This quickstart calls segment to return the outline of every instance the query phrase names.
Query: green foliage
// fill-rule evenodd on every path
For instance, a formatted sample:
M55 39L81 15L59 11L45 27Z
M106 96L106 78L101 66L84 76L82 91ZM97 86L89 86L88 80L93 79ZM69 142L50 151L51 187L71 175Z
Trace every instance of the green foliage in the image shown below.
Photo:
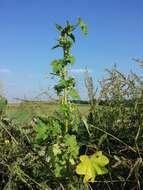
M91 106L90 113L88 117L88 121L89 129L91 134L91 142L96 145L98 149L101 148L104 152L109 153L110 157L110 162L111 166L110 173L112 180L107 176L105 179L110 181L109 186L112 189L131 189L135 186L138 190L143 184L141 179L143 176L142 169L142 165L138 163L140 159L141 163L143 154L142 150L143 146L142 142L143 132L143 116L142 112L143 104L143 93L142 78L133 73L126 76L121 73L115 67L111 70L107 70L109 76L100 82L101 86L101 89L97 97L93 96L90 97L95 97L95 99L91 101ZM106 188L104 182L100 187L102 189ZM111 183L113 181L118 181L118 183Z
M51 64L53 68L53 73L59 75L61 70L64 65L63 60L54 60Z
M88 32L87 28L85 24L79 16L78 18L78 22L82 30L84 35L87 35L88 33Z
M36 136L37 141L38 140L42 140L42 141L46 139L47 137L47 128L46 124L42 123L44 122L39 121L37 125L35 126Z
M60 32L60 36L57 44L53 47L54 49L57 48L61 47L63 51L64 56L63 59L55 60L51 63L51 64L53 68L53 73L59 77L60 77L59 83L56 86L55 84L55 89L57 93L58 96L62 94L63 94L63 96L62 100L64 104L67 104L68 98L69 95L76 99L79 98L79 97L75 89L72 88L75 86L75 82L73 78L69 77L68 76L67 71L67 67L69 64L73 64L75 61L74 55L73 57L70 52L73 44L74 41L75 43L75 37L73 33L74 31L78 26L81 27L82 31L85 35L87 34L87 30L86 26L82 20L78 16L78 21L76 25L70 24L67 20L65 28L57 24L56 25L57 30Z
M57 93L57 95L60 95L63 91L65 88L68 92L70 88L71 90L70 91L71 93L72 87L76 86L75 85L75 81L73 77L69 77L67 80L63 79L61 79L57 85L54 86L56 87L54 87Z

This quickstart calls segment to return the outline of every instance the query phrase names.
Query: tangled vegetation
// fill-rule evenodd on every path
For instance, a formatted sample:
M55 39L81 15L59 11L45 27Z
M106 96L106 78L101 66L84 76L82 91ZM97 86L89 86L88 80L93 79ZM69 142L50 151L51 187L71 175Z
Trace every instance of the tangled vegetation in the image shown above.
M74 64L75 59L71 54L71 48L75 40L74 32L79 26L82 30L83 34L87 35L87 30L86 26L82 20L78 18L77 24L73 25L67 22L65 27L56 24L56 28L60 34L58 42L53 48L61 48L63 51L63 58L54 60L51 64L52 68L52 75L58 78L59 82L54 87L60 101L60 103L55 112L49 116L41 114L35 115L33 110L27 111L20 107L18 111L10 116L6 114L7 101L4 97L0 97L0 189L5 190L90 190L111 189L115 190L122 189L131 190L142 189L143 185L143 163L142 159L143 155L143 79L132 73L127 76L122 75L116 68L108 70L109 76L100 82L101 87L97 95L95 92L92 79L87 73L85 81L88 90L89 100L89 112L88 117L83 116L79 111L78 106L72 101L80 98L75 86L75 78L68 76L68 66Z

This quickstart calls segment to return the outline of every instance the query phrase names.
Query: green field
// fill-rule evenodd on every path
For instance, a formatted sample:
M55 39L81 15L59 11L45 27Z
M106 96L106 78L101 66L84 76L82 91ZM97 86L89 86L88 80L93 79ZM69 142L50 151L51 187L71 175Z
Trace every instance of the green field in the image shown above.
M8 104L7 109L6 111L8 115L14 114L14 113L23 111L31 113L38 115L42 115L41 114L48 116L52 115L57 109L58 111L59 104L57 103L52 103L54 102L50 103L50 102L47 103L43 102L45 103L38 101L40 102L34 102L36 103L31 102L15 103ZM79 111L82 115L87 116L89 112L89 105L87 104L75 104Z

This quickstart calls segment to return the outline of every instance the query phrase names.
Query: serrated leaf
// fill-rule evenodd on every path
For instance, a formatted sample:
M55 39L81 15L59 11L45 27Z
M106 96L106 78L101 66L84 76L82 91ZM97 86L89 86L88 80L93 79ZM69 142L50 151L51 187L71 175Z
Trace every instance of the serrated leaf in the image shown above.
M54 60L54 62L53 60L51 64L53 68L53 72L57 74L61 71L63 64L63 60Z
M108 173L108 171L105 167L109 162L108 158L107 157L103 155L101 151L97 151L96 153L91 156L84 155L80 156L80 161L82 162L78 164L76 168L76 173L80 175L84 175L84 183L93 182L94 182L96 176L99 175L103 175L107 173Z
M51 128L51 132L53 136L57 136L57 135L61 134L61 127L60 123L56 120L53 120L52 123L53 126Z
M77 144L76 137L75 135L71 135L67 134L66 136L65 134L64 141L67 146L73 146L73 147Z
M46 126L43 122L39 122L34 128L36 132L36 139L39 140L45 140L47 137L47 124Z
M75 135L71 135L67 134L66 136L65 134L64 141L64 142L67 148L67 153L70 155L71 163L74 163L74 159L73 161L72 159L77 157L79 151L79 147L77 143L76 136Z
M85 36L86 34L87 36L88 32L87 28L85 24L79 16L78 19L78 23L81 28L82 31Z

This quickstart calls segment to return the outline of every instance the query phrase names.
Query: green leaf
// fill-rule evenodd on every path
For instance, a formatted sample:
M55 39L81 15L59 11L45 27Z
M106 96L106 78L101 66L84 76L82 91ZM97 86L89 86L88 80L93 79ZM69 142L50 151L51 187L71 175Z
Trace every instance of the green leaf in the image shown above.
M61 47L58 43L57 45L53 46L52 49L55 49Z
M75 84L75 79L73 77L69 77L69 79L67 81L68 86L67 84L68 87L72 87L73 86L74 88Z
M58 144L54 144L53 146L53 150L54 156L58 156L56 155L61 154L60 146Z
M69 55L68 60L71 64L74 64L75 60L75 57L74 56L70 56Z
M53 72L57 74L61 71L62 68L64 63L63 64L63 60L60 59L58 60L51 61L53 62L51 64L53 68Z
M71 164L74 164L74 162L73 158L76 158L79 152L79 147L77 143L76 136L75 135L71 135L67 134L66 136L65 134L64 141L66 147L67 147L66 151L70 156L70 160L69 160Z
M53 136L57 136L61 134L62 133L61 129L61 126L58 120L54 120L54 118L52 122L52 127L50 127L51 130L50 134L51 132Z
M39 140L45 140L46 139L48 135L47 134L47 124L46 126L43 122L39 122L34 128L37 134L36 135L36 139Z
M91 136L89 129L89 127L86 119L83 115L82 120L83 122L89 135Z
M57 92L58 96L63 90L63 89L67 87L68 83L69 82L63 79L62 79L58 82L60 83L54 86L54 87Z
M75 85L75 79L73 77L69 77L69 79L67 80L61 79L58 84L54 86L55 90L56 90L58 95L63 91L63 89L71 87Z
M55 24L56 28L60 31L64 30L63 29L61 25L57 24Z
M78 164L76 168L76 173L80 175L84 175L84 183L93 182L95 181L95 177L98 175L103 175L107 173L108 173L108 171L105 167L109 162L108 158L107 157L103 155L101 151L97 151L96 153L91 156L84 155L80 156L80 161L82 162Z
M63 168L63 166L57 163L56 165L55 163L55 170L54 170L56 178L57 177L61 177L61 172Z
M73 41L74 43L75 41L75 36L71 33L69 36Z
M76 89L72 88L74 89L71 89L70 94L71 97L75 99L80 99L80 97Z
M73 146L77 145L76 136L75 135L71 135L67 134L66 136L65 134L64 141L67 146L75 147Z
M88 32L87 28L85 24L79 16L78 18L78 23L80 26L84 35L87 35L88 33Z
M107 138L108 135L106 134L104 134L99 138L98 143L98 147L100 147Z

